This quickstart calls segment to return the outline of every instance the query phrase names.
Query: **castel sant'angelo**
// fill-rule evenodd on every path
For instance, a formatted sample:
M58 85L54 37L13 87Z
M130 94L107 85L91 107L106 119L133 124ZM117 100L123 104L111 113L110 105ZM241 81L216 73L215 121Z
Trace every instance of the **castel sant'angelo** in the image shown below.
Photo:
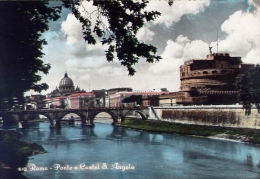
M192 59L187 61L182 65L180 67L180 78L181 82L180 91L177 96L176 103L181 104L233 104L237 103L237 96L238 92L234 85L235 79L238 75L244 72L255 65L251 64L245 64L241 62L241 57L232 57L227 53L213 53L209 52L211 53L207 55L206 59Z

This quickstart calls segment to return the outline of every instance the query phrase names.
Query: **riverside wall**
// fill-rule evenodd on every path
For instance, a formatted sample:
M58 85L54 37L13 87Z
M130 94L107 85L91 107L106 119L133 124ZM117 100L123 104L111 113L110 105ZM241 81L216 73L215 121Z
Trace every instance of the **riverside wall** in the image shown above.
M260 115L255 107L251 109L251 115L245 115L245 111L243 110L241 105L210 105L208 106L181 106L159 107L150 107L149 112L149 119L166 121L170 122L186 124L206 125L209 126L234 127L232 128L245 128L260 129Z

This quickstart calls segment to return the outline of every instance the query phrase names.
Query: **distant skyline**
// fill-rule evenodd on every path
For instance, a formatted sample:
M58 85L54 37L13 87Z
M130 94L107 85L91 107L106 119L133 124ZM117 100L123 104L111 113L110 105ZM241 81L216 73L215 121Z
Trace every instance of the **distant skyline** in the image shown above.
M51 64L51 69L48 75L42 75L42 82L46 82L49 86L48 90L41 93L46 94L58 87L60 80L63 78L66 71L74 83L75 87L77 86L88 91L121 87L131 87L136 90L150 91L154 89L166 88L170 91L179 91L180 84L179 67L187 60L195 58L205 58L209 51L209 46L213 47L211 51L217 53L217 40L218 42L218 52L227 52L232 56L241 56L244 63L260 63L260 1L246 0L197 0L193 1L183 0L175 0L173 6L170 7L166 1L153 0L147 5L147 10L158 10L162 15L154 21L145 25L138 33L138 38L149 44L152 44L158 48L158 54L162 57L161 61L153 64L149 64L142 60L134 66L137 72L134 76L129 76L126 68L120 65L119 61L107 62L104 51L107 49L99 43L94 46L84 42L80 23L75 18L68 10L64 9L62 13L62 17L56 22L51 22L49 31L43 34L48 43L43 49L44 54L43 61ZM84 2L90 11L94 10L90 2ZM35 93L31 91L25 94L28 95Z

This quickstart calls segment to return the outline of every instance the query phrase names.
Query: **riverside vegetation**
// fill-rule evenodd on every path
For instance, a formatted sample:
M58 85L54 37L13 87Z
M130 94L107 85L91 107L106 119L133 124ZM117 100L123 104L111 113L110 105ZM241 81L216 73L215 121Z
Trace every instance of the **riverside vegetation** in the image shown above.
M246 142L254 144L260 144L260 130L256 129L234 128L225 127L213 126L209 126L186 124L174 123L165 121L149 120L143 121L145 120L139 119L127 118L123 124L121 126L135 129L144 130L151 132L159 132L177 134L188 135L202 137L213 137L229 139L236 140L243 142Z
M0 130L0 172L2 177L8 178L13 177L17 178L21 178L21 177L17 171L17 168L26 166L28 161L28 157L33 155L45 153L46 152L43 148L43 147L35 143L29 143L18 140L22 137L22 135L14 131L8 131Z

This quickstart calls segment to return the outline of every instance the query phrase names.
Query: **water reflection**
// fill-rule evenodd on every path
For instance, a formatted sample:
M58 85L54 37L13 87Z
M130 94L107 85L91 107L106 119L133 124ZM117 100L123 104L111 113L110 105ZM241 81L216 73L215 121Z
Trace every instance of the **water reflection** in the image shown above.
M42 166L53 166L54 163L76 165L83 162L88 164L100 162L110 164L117 162L122 163L130 163L136 166L135 172L126 172L110 170L108 171L75 171L65 172L57 171L26 173L24 175L31 178L43 177L43 175L50 178L83 178L87 174L89 178L165 178L260 178L260 148L257 146L234 142L177 135L151 133L119 127L115 127L108 124L96 124L96 128L83 128L79 126L64 126L60 129L50 129L47 123L40 123L39 129L20 130L24 137L22 140L39 143L49 152L45 154L36 156L29 162Z
M72 143L76 143L80 141L91 140L95 140L99 138L104 138L109 140L120 141L123 145L124 141L130 141L136 143L142 143L145 145L163 145L176 148L175 149L185 151L183 152L184 158L184 162L187 160L193 159L197 157L202 158L202 157L209 158L215 157L223 159L228 159L242 161L248 165L256 166L259 165L259 160L251 160L255 157L260 155L253 150L249 154L248 151L250 145L227 141L215 140L204 138L198 138L186 136L163 134L149 133L142 131L137 131L131 130L121 127L114 127L109 125L99 124L99 126L95 128L89 128L73 127L69 126L58 129L49 129L41 130L41 128L32 130L20 130L26 140L33 142L39 142L40 139L40 144L57 145L69 145ZM257 149L259 148L255 146L250 146ZM187 154L191 153L192 155Z

